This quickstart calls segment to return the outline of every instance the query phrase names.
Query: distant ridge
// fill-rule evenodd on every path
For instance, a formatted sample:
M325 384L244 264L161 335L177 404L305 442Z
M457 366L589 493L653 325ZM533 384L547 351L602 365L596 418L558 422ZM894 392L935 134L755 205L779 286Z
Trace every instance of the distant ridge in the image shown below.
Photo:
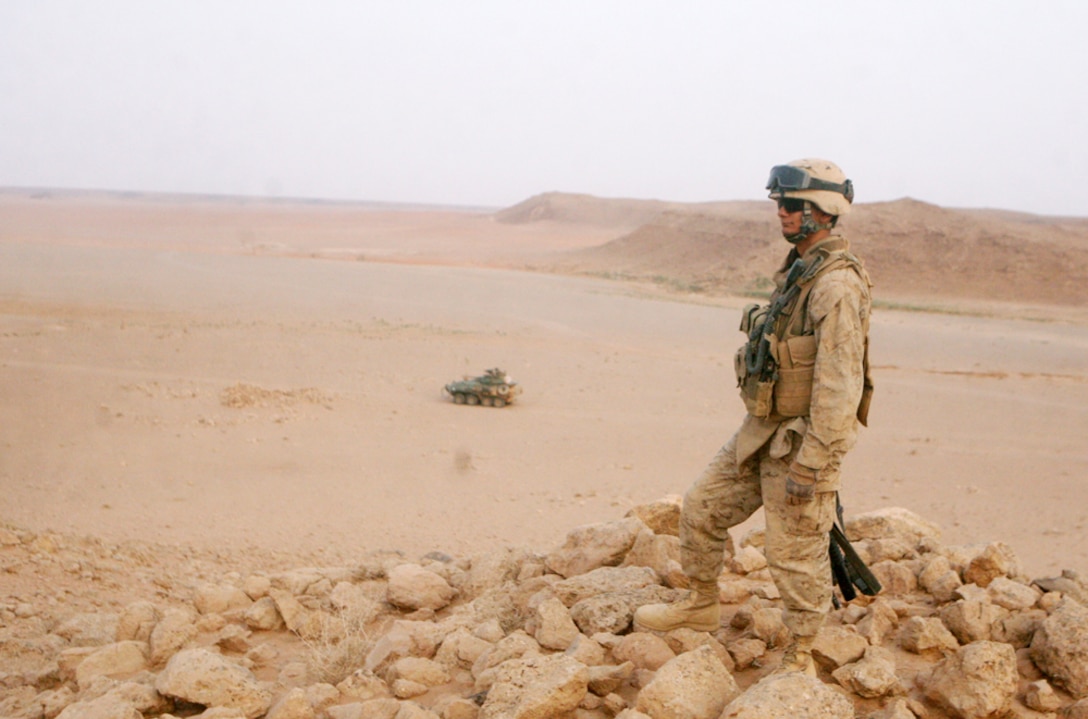
M1088 305L1088 218L1054 217L987 209L950 209L906 197L896 201L857 204L840 226L864 261L878 290L903 298L918 297L1073 305ZM565 221L599 225L612 223L623 235L600 246L570 252L551 263L550 270L670 282L697 292L744 293L767 291L770 277L786 250L772 205L764 201L689 204L652 201L599 199L587 195L541 194L495 214L497 220L510 222Z

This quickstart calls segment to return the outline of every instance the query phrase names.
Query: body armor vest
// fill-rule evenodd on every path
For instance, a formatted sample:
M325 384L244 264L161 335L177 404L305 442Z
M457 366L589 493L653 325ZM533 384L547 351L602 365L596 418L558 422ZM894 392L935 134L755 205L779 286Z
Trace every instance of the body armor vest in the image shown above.
M848 267L857 273L868 287L870 279L860 261L848 251L846 241L840 237L818 244L807 261L796 259L771 297L768 306L749 305L743 313L740 329L748 334L749 341L738 350L735 361L739 389L749 414L758 418L776 421L808 415L810 410L817 348L815 330L808 322L808 299L817 278L834 269ZM873 386L870 374L868 352L868 317L861 320L865 337L862 398L857 409L857 416L862 425L866 424Z

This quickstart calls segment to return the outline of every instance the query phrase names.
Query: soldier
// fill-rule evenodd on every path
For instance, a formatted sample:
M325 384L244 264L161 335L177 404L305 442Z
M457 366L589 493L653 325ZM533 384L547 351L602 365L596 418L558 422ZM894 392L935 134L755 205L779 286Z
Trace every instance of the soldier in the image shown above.
M799 671L816 676L810 647L832 604L832 577L829 559L829 532L835 519L841 461L855 442L859 424L865 424L872 387L868 369L868 333L871 299L869 277L858 259L850 253L847 240L835 230L837 219L849 211L854 194L852 182L831 161L805 159L772 168L767 187L776 203L783 236L793 246L775 277L776 287L768 306L751 305L743 312L741 328L750 338L736 356L738 382L748 413L736 434L725 444L684 496L680 526L681 560L692 590L678 603L645 605L634 614L637 627L664 632L683 627L712 632L720 627L718 578L723 568L727 531L747 519L762 505L766 516L765 554L784 606L783 619L792 637L778 672Z

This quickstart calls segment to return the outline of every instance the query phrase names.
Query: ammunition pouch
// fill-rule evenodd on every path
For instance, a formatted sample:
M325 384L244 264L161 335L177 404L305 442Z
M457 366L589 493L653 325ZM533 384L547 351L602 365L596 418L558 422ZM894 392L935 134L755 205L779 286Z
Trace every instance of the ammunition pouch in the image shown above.
M776 413L784 418L808 415L811 405L816 354L816 340L814 335L803 335L789 338L783 342L778 343L778 363L777 379L774 385L774 403Z

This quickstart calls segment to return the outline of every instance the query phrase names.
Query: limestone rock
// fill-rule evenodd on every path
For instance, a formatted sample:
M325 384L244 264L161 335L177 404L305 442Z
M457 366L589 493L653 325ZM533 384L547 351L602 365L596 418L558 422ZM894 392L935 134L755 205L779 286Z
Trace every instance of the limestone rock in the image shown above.
M568 607L572 606L582 600L606 594L629 592L636 589L649 587L657 585L656 577L652 571L645 567L627 566L629 567L600 567L557 582L552 588L556 597Z
M410 656L429 658L433 657L444 636L441 628L428 621L397 620L391 628L374 643L364 662L364 670L379 672L400 658Z
M61 622L52 632L67 640L71 646L100 646L113 643L117 634L119 622L119 615L107 613L81 613L70 617Z
M445 637L433 658L449 670L456 668L469 669L481 655L492 648L493 643L478 637L462 627L455 630Z
M277 608L275 601L269 596L263 596L252 603L246 610L243 617L246 625L256 630L269 631L276 630L286 625Z
M589 671L583 664L563 655L533 656L507 662L499 667L494 681L480 710L479 719L543 719L560 716L575 709L586 695L588 689Z
M871 565L870 569L881 585L884 596L901 596L913 593L918 587L917 575L904 563L895 561L886 560L877 562Z
M69 705L57 715L57 719L143 719L143 714L134 707L113 696L107 695L90 700L77 702Z
M940 529L920 516L904 508L892 508L881 509L866 513L855 515L846 522L846 533L852 540L897 538L917 547L923 540L937 540L940 536Z
M733 658L735 669L739 671L751 667L753 664L764 656L767 650L767 646L765 642L761 640L753 638L742 638L730 643L729 650Z
M571 617L570 610L558 598L550 598L541 603L537 608L539 619L539 625L535 633L536 640L543 648L562 651L567 649L581 633Z
M679 560L680 550L678 537L670 535L655 534L648 529L644 529L637 535L632 547L625 556L621 566L647 567L653 570L657 577L667 584L677 581L681 581L676 573L683 574ZM682 581L687 581L685 576Z
M569 532L563 545L546 556L546 564L549 570L567 578L586 573L601 566L617 566L632 547L637 536L646 525L636 517L629 517L619 521L593 524L577 527Z
M1052 593L1059 593L1076 601L1083 605L1088 607L1088 584L1076 571L1066 569L1057 577L1035 579L1032 584L1040 588L1043 592Z
M1020 562L1011 548L1002 542L995 542L986 546L981 553L974 557L964 571L964 581L976 584L981 587L988 587L991 581L999 577L1019 577L1022 573Z
M195 625L196 615L192 610L185 608L169 608L163 612L162 617L151 632L149 643L150 651L149 658L152 666L158 666L165 662L178 651L186 646L197 635L197 629Z
M967 644L977 641L991 639L994 623L1006 616L1008 611L990 603L988 599L984 601L970 600L960 600L942 608L939 614L943 622L962 644Z
M854 627L846 626L825 626L820 629L815 639L812 652L815 661L826 670L833 671L840 667L857 661L865 655L866 649L870 646L867 640L859 634Z
M944 555L936 555L926 564L918 577L919 585L932 596L939 605L951 601L954 597L954 593L963 583L959 573L953 569L950 561Z
M632 625L634 613L638 607L647 604L673 600L675 592L659 585L653 585L644 588L621 592L612 592L588 597L571 606L571 616L582 633L591 636L597 633L620 634Z
M81 661L75 671L76 682L81 689L85 689L94 678L103 676L112 677L131 675L149 668L148 657L149 650L147 643L131 640L106 645L97 649Z
M145 642L149 642L152 630L161 617L160 613L153 603L146 601L137 601L126 606L119 617L115 637L117 641L135 640Z
M156 678L155 687L161 694L210 707L222 707L239 709L250 719L262 716L271 707L271 695L247 669L205 649L186 649L175 654Z
M866 698L874 698L904 693L905 689L900 682L896 673L896 666L891 652L880 647L868 647L862 660L841 667L832 673L833 678L841 685L859 696Z
M728 704L719 719L855 719L854 704L840 692L818 680L798 672L779 675L771 675L763 679Z
M733 677L710 647L703 646L671 659L658 670L652 681L640 691L635 709L656 719L716 719L721 713L726 704L739 694L739 689Z
M1062 706L1062 700L1057 695L1049 683L1045 680L1037 680L1029 684L1025 692L1024 699L1025 705L1035 711L1044 712L1054 712Z
M632 676L635 670L634 664L630 662L624 662L618 665L603 665L589 666L588 689L598 696L605 696L615 691Z
M199 586L194 592L193 605L200 614L225 614L235 610L243 611L248 608L252 601L242 589L228 584L216 584L206 583Z
M1088 699L1081 699L1063 708L1059 714L1060 719L1088 719Z
M397 566L389 573L387 598L390 603L400 608L411 610L425 609L439 610L448 605L456 594L455 590L439 575L416 564L409 563Z
M646 504L634 507L626 513L625 517L635 517L642 521L653 533L660 535L670 535L675 537L679 535L679 523L683 500L680 495L668 495L660 500Z
M888 601L881 597L877 597L869 606L866 613L856 625L858 632L874 645L881 645L885 638L891 635L898 626L899 619L897 614Z
M627 635L613 648L612 653L616 660L622 662L630 662L635 668L656 671L668 662L677 656L664 638L652 633L639 631Z
M1065 600L1053 613L1039 624L1031 644L1031 656L1037 666L1050 678L1067 690L1077 699L1088 697L1088 608L1074 601Z
M924 654L928 652L935 652L943 654L956 650L960 645L956 638L938 617L911 617L903 625L899 634L900 645L906 650L918 654Z
M956 653L941 661L934 669L924 689L925 696L940 705L953 716L962 719L981 719L985 717L998 716L1010 708L1018 687L1017 665L1015 651L1008 645L984 640L972 643L960 648Z
M403 679L421 684L426 688L443 685L451 681L451 677L444 667L436 661L420 657L404 657L393 663L390 672L391 677L398 679Z
M300 688L293 688L281 697L271 708L266 716L266 719L316 719L316 713L309 701L304 690Z
M1037 589L1004 576L998 576L991 581L987 588L990 599L995 604L1011 611L1023 610L1033 607L1041 596L1041 592Z

